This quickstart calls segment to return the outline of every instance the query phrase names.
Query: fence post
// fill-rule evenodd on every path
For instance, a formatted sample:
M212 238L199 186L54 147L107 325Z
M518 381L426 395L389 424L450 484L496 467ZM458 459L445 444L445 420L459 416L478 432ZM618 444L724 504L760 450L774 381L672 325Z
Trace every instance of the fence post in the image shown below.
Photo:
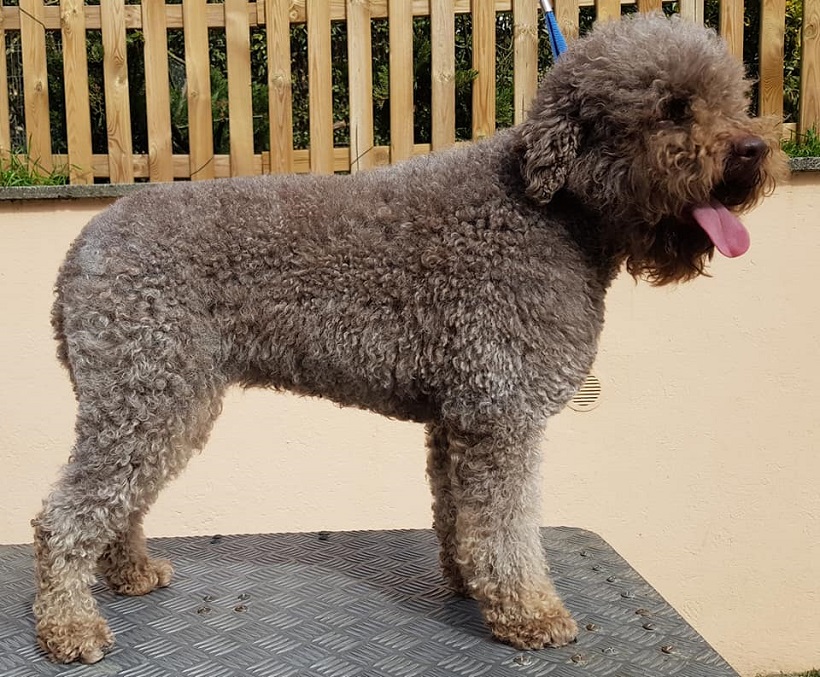
M166 20L166 6L164 0L142 0L142 18L144 41L145 79L148 134L149 175L151 181L161 182L174 181L172 150L168 64L168 50Z
M743 0L721 0L720 5L720 11L719 26L721 37L726 41L730 52L737 58L742 61L743 57L744 9L744 4ZM761 24L761 36L763 32ZM779 2L782 0L775 0Z
M680 15L684 18L699 24L704 24L704 0L680 0Z
M782 119L784 108L783 104L784 80L783 68L784 56L785 12L786 0L764 0L761 4L760 43L760 80L759 99L761 115L774 115ZM723 0L722 5L727 1Z
M108 149L109 175L111 183L133 183L134 177L126 47L125 15L124 0L107 0L100 5L103 49L106 121L108 134Z
M254 157L250 57L250 42L248 8L247 0L225 0L224 6L227 57L229 116L230 158L231 176L242 176L254 174Z
M388 0L389 42L390 137L390 162L394 163L412 157L414 142L413 83L414 64L413 55L413 26L412 3L407 0Z
M579 36L579 17L580 11L579 4L579 0L555 0L553 4L554 8L554 12L562 32L568 41Z
M474 140L490 136L495 132L496 104L495 57L495 18L495 3L490 0L473 0L472 4L473 52L472 57L473 69L477 72L472 91L472 132Z
M25 123L29 157L47 172L53 168L50 130L50 121L48 91L48 80L46 62L45 29L43 23L43 0L20 0L20 23L23 67L24 73Z
M309 146L310 168L312 172L322 174L332 174L334 170L333 135L332 82L331 25L330 3L326 0L306 0L309 60L308 67L310 147Z
M656 11L662 11L662 0L637 0L638 11L644 13Z
M431 14L431 83L432 127L431 146L433 151L452 146L455 142L455 50L454 46L455 18L452 0L431 0L430 10Z
M513 71L514 89L514 122L519 125L524 119L537 89L538 71L538 5L536 0L513 0L513 37L514 59Z
M87 60L85 9L83 0L61 0L61 23L63 46L63 69L65 97L66 128L70 183L75 184L93 184L92 151Z
M374 143L373 120L371 18L370 0L346 0L348 38L347 42L349 77L349 97L350 171L354 172L370 168L374 165L373 147Z
M270 172L275 173L289 173L293 171L292 84L290 58L290 29L289 2L282 0L265 0L266 31L268 54L268 85L270 126L269 127L270 149Z
M211 105L211 93L208 30L206 19L206 0L183 0L183 28L184 32L189 141L189 172L192 180L205 180L215 178L214 158L213 121Z
M621 7L620 0L595 0L596 16L596 22L601 22L613 20L620 20L621 12Z
M820 120L820 0L804 0L803 10L801 79L800 120L799 130L802 134L812 128L819 132Z
M6 44L4 23L5 15L2 0L0 0L0 52L3 56L0 60L0 163L4 159L3 156L7 153L11 153L10 113L8 93L8 79L6 57Z

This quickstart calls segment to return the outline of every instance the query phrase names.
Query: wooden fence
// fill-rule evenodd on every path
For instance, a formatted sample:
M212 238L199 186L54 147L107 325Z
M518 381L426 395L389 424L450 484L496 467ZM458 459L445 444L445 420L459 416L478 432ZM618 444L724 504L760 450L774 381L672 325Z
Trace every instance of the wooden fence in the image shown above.
M514 55L514 119L520 121L536 88L540 14L537 0L265 0L261 2L188 0L170 5L161 0L144 0L139 4L125 4L124 0L104 0L93 6L78 0L19 0L19 7L0 2L0 53L6 54L7 38L19 31L22 59L26 154L46 168L67 164L72 182L196 179L275 172L312 172L357 171L448 146L455 142L455 97L454 16L471 13L473 69L478 72L472 85L472 138L490 135L495 129L496 12L512 12ZM782 116L784 85L784 31L787 0L761 0L759 112ZM804 0L799 128L806 129L820 122L820 0ZM420 16L430 16L432 125L431 144L414 143L413 119L413 20ZM293 150L293 135L290 38L291 24L307 23L310 150ZM389 50L390 146L374 146L371 21L389 18ZM172 153L167 34L171 29L184 30L189 154ZM331 22L347 21L350 146L334 148L331 70ZM208 34L213 29L224 32L227 56L230 154L214 153ZM135 29L143 31L148 153L133 153L125 32ZM266 32L269 151L254 152L249 36L253 27L263 27ZM100 30L104 55L104 96L108 153L92 153L86 37ZM619 19L626 3L619 0L554 0L557 17L568 39L578 35L580 7L594 5L597 20ZM65 101L49 101L45 32L60 32ZM743 0L720 2L720 30L734 53L743 56ZM6 156L12 147L6 58L0 59L0 149ZM65 106L67 153L52 155L50 108ZM703 0L680 0L681 15L703 22ZM636 0L639 12L660 9L663 0Z

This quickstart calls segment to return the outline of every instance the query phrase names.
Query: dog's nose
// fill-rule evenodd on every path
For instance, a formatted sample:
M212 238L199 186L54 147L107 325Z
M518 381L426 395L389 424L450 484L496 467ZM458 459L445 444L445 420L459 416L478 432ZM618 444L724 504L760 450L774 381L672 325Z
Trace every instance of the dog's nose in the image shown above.
M732 153L738 158L748 160L758 160L764 156L768 148L766 142L759 137L750 135L734 140L732 144Z

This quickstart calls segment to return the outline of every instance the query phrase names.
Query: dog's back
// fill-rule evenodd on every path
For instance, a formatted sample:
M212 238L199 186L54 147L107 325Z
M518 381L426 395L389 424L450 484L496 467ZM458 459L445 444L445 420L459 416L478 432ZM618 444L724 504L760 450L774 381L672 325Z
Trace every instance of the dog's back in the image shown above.
M485 407L511 406L504 393L520 392L519 381L544 372L540 362L557 358L550 346L561 336L561 370L576 352L576 372L565 388L543 385L535 391L548 397L538 405L552 410L570 396L588 367L601 318L603 289L575 242L558 223L546 219L526 198L508 151L513 137L500 135L483 144L381 171L349 177L268 177L155 187L120 201L90 223L73 247L61 272L53 317L61 359L70 361L65 335L81 340L83 324L92 320L107 327L108 341L116 341L117 327L126 322L145 333L144 351L153 351L152 341L184 340L230 382L287 389L414 420L427 420L455 400L486 398Z

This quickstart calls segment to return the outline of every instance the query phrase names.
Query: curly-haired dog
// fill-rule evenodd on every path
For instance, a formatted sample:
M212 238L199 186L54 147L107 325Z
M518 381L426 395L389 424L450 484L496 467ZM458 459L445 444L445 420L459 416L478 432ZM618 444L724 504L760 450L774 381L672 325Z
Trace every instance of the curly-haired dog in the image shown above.
M55 661L98 661L113 638L88 589L96 568L119 594L141 595L170 582L172 568L147 555L140 522L159 491L205 443L226 389L233 384L280 388L427 424L434 516L444 574L455 590L475 597L494 636L523 649L565 644L576 636L576 625L551 584L539 540L539 441L546 421L569 401L591 367L603 321L605 291L621 267L658 285L689 279L701 274L715 247L730 257L748 249L748 234L736 217L769 191L783 165L770 125L749 118L743 70L714 33L684 22L652 15L604 25L574 44L545 77L527 122L481 143L351 177L266 177L151 187L120 201L92 221L72 246L59 275L52 323L79 402L74 450L35 524L37 637Z

